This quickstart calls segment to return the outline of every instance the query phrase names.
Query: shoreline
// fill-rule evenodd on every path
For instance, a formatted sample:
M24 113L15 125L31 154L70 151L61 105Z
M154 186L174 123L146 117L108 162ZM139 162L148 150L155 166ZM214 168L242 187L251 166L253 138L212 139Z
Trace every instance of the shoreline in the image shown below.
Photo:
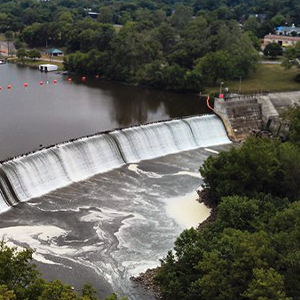
M11 59L6 59L6 62L9 63L16 64L22 66L27 66L31 68L37 69L39 68L39 64L53 64L58 66L58 70L56 71L60 72L64 71L62 66L63 62L60 63L56 62L40 60L36 60L26 61L26 60L22 62L20 61L16 58L9 58Z

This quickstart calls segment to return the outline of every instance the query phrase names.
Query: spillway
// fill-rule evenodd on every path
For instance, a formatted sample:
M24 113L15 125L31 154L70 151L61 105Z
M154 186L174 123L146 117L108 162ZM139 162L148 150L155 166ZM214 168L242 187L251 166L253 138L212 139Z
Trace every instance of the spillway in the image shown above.
M230 143L222 122L214 115L206 115L138 126L96 135L61 144L4 162L0 167L0 212L20 201L26 201L32 198L41 196L54 190L88 178L96 174L102 173L120 167L125 164L158 157L187 150Z

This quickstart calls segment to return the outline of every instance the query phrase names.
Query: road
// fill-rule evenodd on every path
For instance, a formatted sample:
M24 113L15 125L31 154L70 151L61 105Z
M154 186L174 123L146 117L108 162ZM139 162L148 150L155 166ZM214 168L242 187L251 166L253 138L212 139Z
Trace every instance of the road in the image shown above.
M277 61L267 60L263 60L265 61L261 61L258 63L265 64L273 64L278 65L282 64L282 61Z

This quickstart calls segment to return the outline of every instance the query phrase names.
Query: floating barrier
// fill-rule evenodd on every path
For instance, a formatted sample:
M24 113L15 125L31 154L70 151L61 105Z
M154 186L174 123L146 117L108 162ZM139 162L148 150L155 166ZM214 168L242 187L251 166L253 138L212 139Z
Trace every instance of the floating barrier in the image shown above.
M38 81L38 83L41 87L42 86L46 84L51 84L49 83L55 84L59 83L59 80L55 79L51 80L53 81L46 80L44 81L42 80ZM29 87L29 83L28 82L24 82L23 85L24 88L28 88ZM8 90L11 90L13 86L10 84L6 86L7 91ZM82 78L81 76L81 81L83 82L87 81L87 77L83 76ZM73 81L73 79L69 77L68 79L68 83L71 84ZM95 78L98 79L100 78L100 75L95 75ZM0 91L4 88L0 87Z

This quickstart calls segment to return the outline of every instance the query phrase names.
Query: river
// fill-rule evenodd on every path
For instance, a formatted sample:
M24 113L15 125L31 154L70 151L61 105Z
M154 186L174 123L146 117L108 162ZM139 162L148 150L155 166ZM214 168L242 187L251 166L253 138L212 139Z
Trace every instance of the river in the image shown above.
M24 66L10 64L0 65L0 112L0 160L18 155L46 146L102 131L160 120L183 116L206 113L208 112L204 100L194 94L184 94L153 90L139 87L128 86L117 83L107 82L87 77L86 81L82 82L81 78L73 77L72 83L68 83L68 77L53 73L42 73L35 69ZM24 88L24 83L28 83L28 87ZM7 85L11 85L11 90L7 89ZM44 85L39 85L41 80ZM57 79L57 83L52 82Z
M45 278L49 280L58 279L70 284L77 290L86 282L93 283L101 299L113 291L128 296L130 300L153 300L155 296L132 283L130 278L149 268L158 266L160 261L174 245L174 241L183 229L196 226L209 216L210 210L196 202L197 195L196 190L203 182L198 169L207 157L231 147L222 123L216 116L210 115L132 128L61 145L19 158L1 165L2 173L6 172L13 190L17 192L19 200L24 201L12 207L2 197L9 189L0 191L0 205L5 211L0 216L0 239L4 238L10 245L35 248L34 260ZM0 155L2 159L55 143L109 129L182 116L206 113L205 102L198 96L157 91L105 82L88 78L86 82L73 78L72 83L68 84L68 78L54 73L44 74L30 68L13 65L1 65L0 118ZM12 89L8 90L6 85L11 85ZM28 83L28 88L24 87L23 83ZM2 179L1 186L6 183Z

